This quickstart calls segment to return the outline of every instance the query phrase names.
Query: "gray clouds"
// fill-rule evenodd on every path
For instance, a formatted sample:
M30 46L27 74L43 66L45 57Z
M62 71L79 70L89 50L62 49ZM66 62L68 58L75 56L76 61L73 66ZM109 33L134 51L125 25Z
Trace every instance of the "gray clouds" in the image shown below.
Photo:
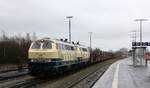
M138 23L133 21L134 19L139 18L145 18L150 19L150 14L149 10L150 8L150 4L149 6L150 1L146 0L0 0L0 30L4 30L10 34L14 34L19 32L23 34L27 32L32 33L32 32L36 32L39 37L49 36L53 38L64 38L68 37L68 21L65 17L69 15L73 15L74 17L72 20L72 37L74 41L79 41L83 42L83 44L89 45L89 36L88 32L90 31L93 32L92 39L93 37L93 47L99 47L106 50L113 49L118 49L122 47L130 47L130 37L131 31L136 29L136 31L139 27ZM150 41L149 39L149 35L150 31L149 21L143 23L144 28L143 26L144 31L143 32L145 40L146 41Z

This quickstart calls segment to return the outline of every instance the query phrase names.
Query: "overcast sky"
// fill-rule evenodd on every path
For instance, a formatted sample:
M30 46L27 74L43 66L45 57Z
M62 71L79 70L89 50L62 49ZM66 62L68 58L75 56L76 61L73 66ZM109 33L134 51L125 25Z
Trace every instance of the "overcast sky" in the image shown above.
M139 30L139 23L134 21L134 19L139 18L144 18L149 19L149 21L143 22L143 40L146 41L150 41L150 37L149 39L150 33L150 1L148 0L0 0L0 30L4 30L10 35L14 35L20 33L25 36L25 33L31 33L36 32L36 34L39 38L48 36L52 38L67 38L68 36L68 21L65 16L70 16L68 15L74 16L72 20L72 40L76 41L80 41L83 44L89 46L89 33L87 32L93 32L92 37L92 45L94 48L96 47L100 48L104 50L116 50L123 47L127 47L127 48L131 47L131 38L132 34L131 31L134 30ZM139 40L139 35L138 38Z

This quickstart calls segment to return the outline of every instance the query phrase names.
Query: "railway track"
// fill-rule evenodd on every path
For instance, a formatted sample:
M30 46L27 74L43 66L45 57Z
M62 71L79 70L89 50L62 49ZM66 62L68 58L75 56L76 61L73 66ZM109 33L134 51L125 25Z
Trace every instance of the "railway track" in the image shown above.
M22 71L14 70L9 71L0 73L0 82L6 80L15 79L15 78L23 76L28 75L28 73L29 73L27 68L24 68Z
M63 88L91 88L95 83L104 73L110 65L111 64L108 64L102 67L100 67L89 73L77 80L72 82L71 84Z
M12 81L5 82L1 84L0 83L0 88L42 88L41 85L42 84L46 83L47 81L49 84L54 82L58 80L59 79L54 79L40 78L36 78L28 75L20 78L15 79Z
M113 60L109 60L99 63L95 64L86 68L80 70L76 72L74 72L74 73L63 78L62 78L56 82L51 84L47 84L47 86L40 87L43 88L91 88L95 83L103 74L112 63L118 60L119 59L111 59Z
M24 69L24 70L20 72L21 71L14 71L14 70L9 72L8 70L8 72L4 72L0 73L0 88L28 88L38 86L43 83L47 82L47 81L51 82L50 81L52 82L57 79L50 78L52 79L34 77L29 75L29 73L28 69Z
M20 70L19 68L14 68L12 69L6 70L2 70L1 69L0 74L9 72L14 71ZM27 67L22 67L21 70L22 70L27 69Z
M19 85L20 85L34 79L33 77L29 76L24 76L22 77L16 78L12 80L4 81L0 83L0 88L16 88L14 87L18 88L20 88L16 86Z

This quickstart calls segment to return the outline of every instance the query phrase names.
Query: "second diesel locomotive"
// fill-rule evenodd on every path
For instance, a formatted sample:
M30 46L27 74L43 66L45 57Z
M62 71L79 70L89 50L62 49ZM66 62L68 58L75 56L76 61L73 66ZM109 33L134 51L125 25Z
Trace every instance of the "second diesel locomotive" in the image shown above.
M87 47L83 46L82 46L79 44L69 43L66 41L54 39L46 38L44 38L33 42L32 43L29 49L28 53L29 61L30 59L28 66L30 73L34 76L38 76L48 74L60 74L70 69L81 66L88 64L90 56L90 53Z

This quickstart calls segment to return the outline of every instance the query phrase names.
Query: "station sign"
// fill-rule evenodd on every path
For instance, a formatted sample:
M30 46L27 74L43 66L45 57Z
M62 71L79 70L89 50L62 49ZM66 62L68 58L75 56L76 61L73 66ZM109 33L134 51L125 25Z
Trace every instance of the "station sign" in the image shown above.
M150 46L150 42L132 42L132 46Z

